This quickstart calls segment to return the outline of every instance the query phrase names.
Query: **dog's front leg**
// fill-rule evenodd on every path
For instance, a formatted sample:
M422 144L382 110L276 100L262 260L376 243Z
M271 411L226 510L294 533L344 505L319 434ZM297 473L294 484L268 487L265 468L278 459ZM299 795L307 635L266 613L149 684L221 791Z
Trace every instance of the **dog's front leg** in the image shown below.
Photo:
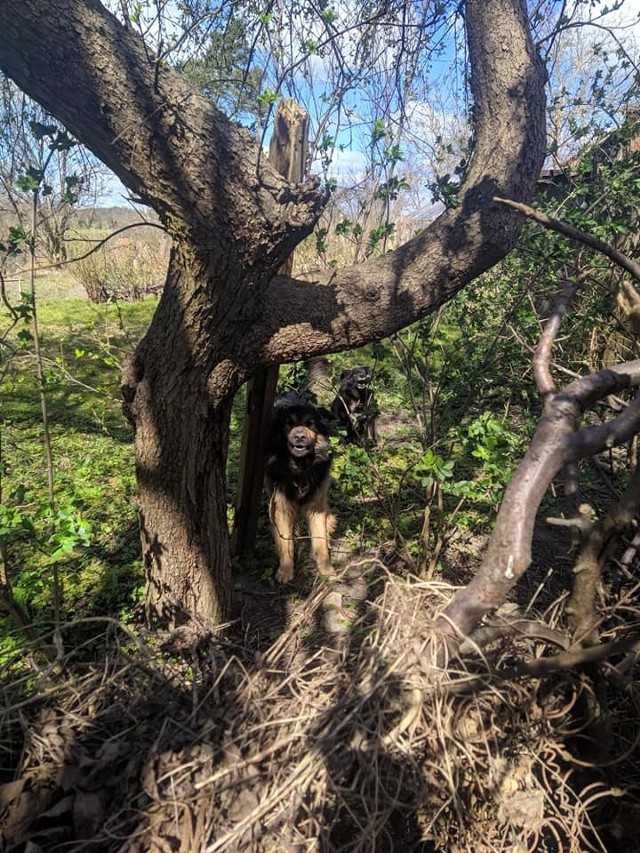
M294 571L294 532L296 516L296 510L285 496L276 490L272 496L270 507L271 528L279 564L275 578L280 583L288 583L293 579Z
M329 551L330 521L334 519L325 511L312 511L307 514L312 553L318 572L322 575L331 575L335 574L334 570L331 563Z
M336 527L336 518L329 512L328 499L328 493L329 483L327 479L318 492L311 503L305 509L311 543L312 554L319 573L323 575L331 575L335 574L330 558L329 547L329 540Z

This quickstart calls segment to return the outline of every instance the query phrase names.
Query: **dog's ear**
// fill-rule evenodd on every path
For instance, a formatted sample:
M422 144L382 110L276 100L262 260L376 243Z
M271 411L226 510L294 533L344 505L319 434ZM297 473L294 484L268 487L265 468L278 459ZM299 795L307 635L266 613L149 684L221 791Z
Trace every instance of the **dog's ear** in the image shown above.
M320 434L316 440L314 450L315 462L324 462L330 460L330 454L328 438L325 434Z
M351 370L346 369L348 370L343 370L340 375L340 379L341 381L345 379L346 377L350 375L351 371Z
M278 453L284 440L284 425L287 413L286 406L277 406L272 410L271 417L264 443L264 451L266 455L270 456Z
M335 420L335 416L333 412L324 407L320 406L316 408L316 419L319 432L324 435L328 435L330 431L330 424Z

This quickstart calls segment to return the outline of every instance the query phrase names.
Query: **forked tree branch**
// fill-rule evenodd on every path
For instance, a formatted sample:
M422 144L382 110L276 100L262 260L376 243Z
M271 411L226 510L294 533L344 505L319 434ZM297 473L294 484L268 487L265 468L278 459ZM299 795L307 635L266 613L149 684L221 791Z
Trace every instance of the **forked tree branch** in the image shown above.
M572 382L562 392L556 392L548 368L552 341L557 332L562 311L557 309L554 313L555 320L547 327L540 345L539 387L546 396L543 412L528 450L506 489L486 554L477 573L467 586L459 590L435 624L450 653L456 651L465 637L476 628L484 616L504 602L508 594L530 565L535 518L544 494L554 478L566 465L628 440L640 427L640 399L635 401L611 421L598 427L580 428L580 419L588 407L609 394L640 384L640 361L629 362Z

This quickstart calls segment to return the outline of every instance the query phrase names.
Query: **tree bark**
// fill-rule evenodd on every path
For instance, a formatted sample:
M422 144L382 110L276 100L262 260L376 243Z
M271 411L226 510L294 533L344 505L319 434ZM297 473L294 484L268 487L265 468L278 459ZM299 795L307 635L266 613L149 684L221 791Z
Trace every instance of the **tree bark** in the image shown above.
M220 368L223 362L216 343L224 334L224 322L207 317L207 330L201 329L197 345L191 338L194 328L204 325L203 316L209 314L195 295L185 306L180 296L187 291L196 292L207 284L197 266L176 249L172 250L165 296L161 301L147 333L123 371L123 394L126 412L135 430L136 469L146 583L146 602L148 621L172 626L195 614L206 626L222 620L230 614L232 588L229 559L226 482L225 477L231 403L237 384L233 371ZM209 381L218 366L216 383Z
M210 623L225 618L231 602L224 485L230 400L241 383L266 366L357 346L386 336L431 312L511 250L517 238L523 217L492 202L493 195L526 202L534 191L545 150L544 71L530 39L524 0L468 0L465 6L475 124L474 149L457 208L446 211L424 234L383 257L299 282L276 274L287 255L313 228L325 199L315 180L292 186L276 172L248 133L232 123L170 69L159 63L130 29L123 26L95 0L1 0L0 67L110 167L128 187L156 210L175 243L166 286L151 327L123 375L126 408L135 428L143 546L147 570L149 615L172 621L189 612Z

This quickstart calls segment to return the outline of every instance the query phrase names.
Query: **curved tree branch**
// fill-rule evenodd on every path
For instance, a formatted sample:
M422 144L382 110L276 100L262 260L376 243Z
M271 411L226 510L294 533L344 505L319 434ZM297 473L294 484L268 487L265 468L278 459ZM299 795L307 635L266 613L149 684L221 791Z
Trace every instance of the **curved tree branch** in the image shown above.
M294 245L312 229L325 199L315 180L293 187L272 168L248 131L232 123L181 76L155 58L131 28L125 27L96 0L67 0L51 3L40 0L4 0L0 5L0 67L26 92L52 113L120 178L124 184L156 210L172 235L180 237L187 225L189 233L214 234L219 242L232 242L236 258L245 263L253 261L261 233L276 230L276 236ZM251 232L233 231L229 226L250 218Z
M458 591L437 622L437 626L450 651L454 651L479 623L486 614L500 605L532 562L531 548L536 515L544 494L554 478L567 464L597 453L629 439L640 427L640 397L614 419L602 426L579 429L580 417L588 407L609 394L640 385L640 361L633 361L572 382L561 392L547 394L542 415L528 450L506 489L486 553L476 574L469 584Z
M260 331L264 333L259 357L268 363L294 360L305 356L354 347L385 336L436 310L470 281L495 264L511 250L521 229L521 217L503 216L492 200L498 192L522 200L533 193L542 163L545 141L544 96L544 69L530 41L523 3L498 0L467 0L466 12L475 124L474 153L461 191L459 207L447 210L419 236L390 253L357 266L319 274L309 281L294 281L276 278L268 285L264 297L271 310ZM512 186L512 192L504 193L498 187Z

